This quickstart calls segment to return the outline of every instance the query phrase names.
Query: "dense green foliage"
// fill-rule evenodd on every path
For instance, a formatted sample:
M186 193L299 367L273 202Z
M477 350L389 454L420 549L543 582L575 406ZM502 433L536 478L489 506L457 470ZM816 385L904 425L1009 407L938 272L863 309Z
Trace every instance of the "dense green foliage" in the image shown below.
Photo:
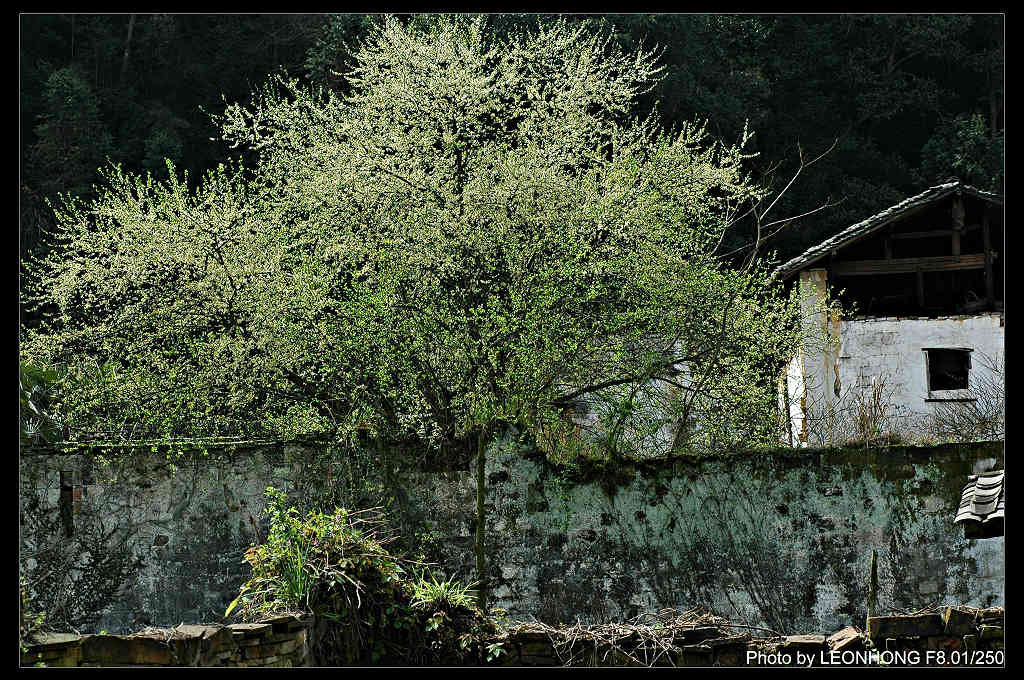
M488 647L485 638L495 632L494 624L474 609L469 587L434 574L428 567L391 554L387 547L394 537L381 516L371 511L351 512L340 508L331 513L311 512L302 518L294 507L287 507L284 493L268 487L269 504L265 510L271 524L265 541L246 552L246 559L253 571L227 612L251 621L283 612L314 613L320 618L343 624L325 632L315 653L322 665L362 663L440 664L486 661L502 652L495 646Z
M602 17L615 30L614 39L630 52L641 44L662 46L665 76L641 102L647 108L657 101L664 120L672 124L705 117L715 138L737 139L747 121L758 134L749 147L761 153L755 165L762 174L779 165L782 178L795 164L797 142L815 156L839 138L839 147L787 199L780 212L797 215L830 199L843 202L836 208L783 234L777 244L787 254L953 174L982 188L1002 191L1004 23L1000 15L822 15L737 16L632 14ZM20 23L22 166L21 199L21 254L46 246L40 239L54 224L44 201L62 191L89 193L106 154L129 169L163 171L162 155L197 175L225 159L227 149L208 140L216 133L201 110L218 111L222 95L230 102L243 100L279 66L313 83L344 90L355 42L370 29L366 15L22 15ZM539 16L494 14L485 19L499 35L537 23Z
M797 143L814 156L838 141L836 150L820 162L783 201L782 213L800 214L830 199L842 203L826 213L796 225L775 244L788 256L931 185L955 176L984 189L1002 192L1003 68L1003 17L996 15L888 15L840 15L732 16L632 15L608 17L629 40L643 38L665 45L666 80L652 96L660 100L666 117L673 120L696 114L709 119L717 136L734 135L747 121L758 133L751 148L761 153L754 163L762 174L779 165L782 180L795 163ZM958 136L966 121L974 121L970 137Z
M60 413L52 408L50 403L53 385L61 378L55 370L23 361L19 365L19 434L22 443L52 443L63 438L63 422Z
M627 53L585 25L557 22L508 38L488 32L483 21L441 19L410 26L392 18L382 22L355 53L346 96L307 88L289 79L274 79L249 106L231 105L220 118L224 138L253 157L252 168L218 167L193 191L171 166L167 181L112 170L96 201L69 201L60 213L51 256L38 262L32 292L45 316L40 331L27 335L26 352L39 361L68 367L61 401L79 437L145 438L158 436L327 434L346 437L365 429L379 437L441 443L481 435L496 424L515 424L551 451L573 438L569 414L587 411L588 445L620 457L680 446L715 450L736 441L771 443L775 436L775 371L795 348L794 303L769 286L760 264L735 269L719 254L722 240L744 210L765 216L773 197L744 173L746 131L735 146L709 140L702 126L685 123L666 133L655 116L635 117L636 98L653 87L660 70L652 53Z

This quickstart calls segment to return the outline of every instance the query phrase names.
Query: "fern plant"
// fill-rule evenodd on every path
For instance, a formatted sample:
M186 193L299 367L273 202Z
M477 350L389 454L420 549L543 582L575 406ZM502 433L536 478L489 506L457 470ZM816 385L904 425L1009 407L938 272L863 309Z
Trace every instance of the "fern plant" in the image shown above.
M436 575L430 574L420 574L419 578L412 583L413 592L411 603L414 608L423 610L442 611L462 608L471 610L475 606L477 594L474 588L478 583L463 584L453 577L446 579L438 579Z

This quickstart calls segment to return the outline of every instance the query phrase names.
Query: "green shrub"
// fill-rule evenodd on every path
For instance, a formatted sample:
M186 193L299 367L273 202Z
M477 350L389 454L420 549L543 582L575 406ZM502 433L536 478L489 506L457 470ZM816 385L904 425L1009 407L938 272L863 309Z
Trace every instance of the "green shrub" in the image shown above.
M45 612L36 610L36 605L23 578L19 576L20 598L20 605L19 645L22 652L27 651L27 647L38 633L42 631L46 617Z
M245 559L253 571L224 615L234 614L249 622L280 613L311 613L330 623L314 642L313 653L319 665L383 663L460 663L470 658L494 657L494 650L483 642L496 628L474 606L473 587L436 575L425 565L390 554L386 547L397 538L388 528L380 509L357 511L337 509L332 513L313 511L302 517L294 507L287 507L285 494L269 486L266 492L270 501L265 513L271 523L265 542L246 551Z

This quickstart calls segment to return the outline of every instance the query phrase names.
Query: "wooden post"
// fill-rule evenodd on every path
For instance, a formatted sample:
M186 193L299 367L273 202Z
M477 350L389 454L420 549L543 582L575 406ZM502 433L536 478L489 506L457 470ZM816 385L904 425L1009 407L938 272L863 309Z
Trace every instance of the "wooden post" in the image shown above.
M991 234L988 214L987 209L982 218L983 244L985 255L985 283L986 299L990 310L994 307L994 283L993 260L991 245Z
M952 215L953 217L952 250L952 255L957 256L961 255L961 249L960 236L964 229L965 219L965 209L962 196L954 199Z
M793 448L793 438L791 410L791 402L788 390L788 371L784 368L781 380L784 404L784 420L789 447Z

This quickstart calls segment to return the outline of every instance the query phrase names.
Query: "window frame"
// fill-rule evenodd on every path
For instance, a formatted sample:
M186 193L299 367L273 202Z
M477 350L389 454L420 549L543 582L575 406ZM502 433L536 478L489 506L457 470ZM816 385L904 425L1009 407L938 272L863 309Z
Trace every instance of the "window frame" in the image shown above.
M933 347L921 348L925 356L925 375L927 394L926 402L965 402L978 400L971 389L971 375L973 364L971 357L974 349L960 346ZM967 388L960 389L932 390L931 351L953 351L965 353L967 361Z

